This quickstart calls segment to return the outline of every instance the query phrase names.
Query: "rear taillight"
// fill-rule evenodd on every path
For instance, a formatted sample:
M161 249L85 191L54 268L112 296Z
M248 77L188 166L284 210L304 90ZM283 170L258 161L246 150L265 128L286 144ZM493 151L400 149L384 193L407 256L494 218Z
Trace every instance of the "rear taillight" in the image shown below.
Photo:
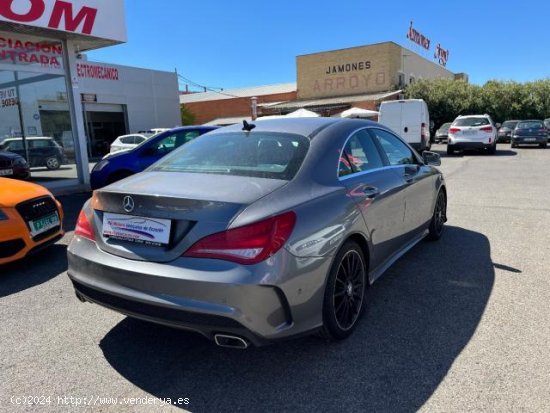
M456 133L461 131L461 129L459 128L449 128L448 132L451 133Z
M261 221L208 236L200 240L183 254L188 257L222 259L242 264L256 264L275 254L285 244L293 230L296 220L296 214L291 211Z
M79 215L74 232L74 236L80 236L91 240L95 240L95 236L90 222L87 216L82 209Z
M493 128L489 126L485 127L481 127L480 130L484 132L492 133L493 132Z

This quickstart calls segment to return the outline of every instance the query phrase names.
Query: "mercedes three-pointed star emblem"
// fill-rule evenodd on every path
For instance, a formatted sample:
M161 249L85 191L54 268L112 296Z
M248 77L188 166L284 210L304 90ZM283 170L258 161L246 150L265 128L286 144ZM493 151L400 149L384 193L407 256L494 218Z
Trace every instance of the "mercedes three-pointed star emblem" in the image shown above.
M132 197L130 196L125 196L123 199L123 209L127 212L129 213L133 211L134 207L134 201Z

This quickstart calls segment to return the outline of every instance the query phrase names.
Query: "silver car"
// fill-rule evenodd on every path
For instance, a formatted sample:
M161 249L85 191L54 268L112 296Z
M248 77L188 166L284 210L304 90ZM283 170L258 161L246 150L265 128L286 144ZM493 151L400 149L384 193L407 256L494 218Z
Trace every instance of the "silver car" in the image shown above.
M132 317L198 332L222 346L241 348L316 332L332 340L347 338L355 328L367 304L365 291L391 264L425 237L435 240L441 236L446 218L446 189L443 175L434 167L440 164L439 155L426 151L422 157L386 127L370 121L338 118L261 119L252 124L234 125L211 132L184 145L143 172L96 191L82 209L68 253L68 273L79 299L99 304Z

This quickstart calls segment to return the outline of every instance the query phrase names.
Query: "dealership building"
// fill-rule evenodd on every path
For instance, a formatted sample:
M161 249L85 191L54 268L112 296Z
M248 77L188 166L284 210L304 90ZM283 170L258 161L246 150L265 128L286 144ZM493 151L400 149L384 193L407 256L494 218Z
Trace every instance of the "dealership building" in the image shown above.
M393 42L386 42L376 44L296 56L296 82L292 90L289 84L263 86L234 90L226 90L221 93L209 92L185 94L180 95L180 102L202 122L216 123L235 118L287 114L303 107L324 116L332 116L353 107L372 110L377 110L382 101L399 98L405 86L420 79L433 79L437 78L467 80L467 75L453 73L443 66ZM256 95L257 90L273 90L273 94L265 93L260 96ZM287 97L281 95L283 91Z
M59 171L57 177L65 177L60 186L82 186L89 183L89 162L103 155L112 141L119 135L159 127L173 127L180 123L177 73L152 70L88 61L86 51L123 43L127 41L123 0L74 0L70 2L59 0L35 0L30 1L3 1L0 10L0 141L19 137L28 154L30 138L44 136L52 138L63 147L70 165ZM42 172L32 170L33 177L39 178Z

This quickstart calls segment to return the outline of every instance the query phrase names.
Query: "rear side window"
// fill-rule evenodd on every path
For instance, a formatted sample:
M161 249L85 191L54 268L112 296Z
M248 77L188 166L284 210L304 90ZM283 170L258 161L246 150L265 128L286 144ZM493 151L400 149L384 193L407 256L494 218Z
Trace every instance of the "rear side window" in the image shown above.
M301 165L309 147L309 140L303 136L291 134L260 132L255 133L233 132L205 136L193 141L179 149L153 166L151 170L157 171L203 173L257 177L288 180L293 178Z
M543 128L544 126L542 122L538 121L525 121L517 123L517 127L519 129L536 129Z
M456 119L454 123L454 126L471 126L469 127L488 125L490 124L490 121L485 117L467 117L469 118L464 118Z
M133 144L134 142L134 137L132 136L128 136L120 139L120 142L124 144Z
M380 144L389 161L390 165L397 165L414 164L416 163L416 159L411 149L398 138L392 134L384 130L374 128L371 130Z
M342 151L339 162L338 176L340 177L372 169L379 168L384 166L383 162L372 138L366 130L362 130L350 137Z
M8 150L23 150L23 143L20 139L16 141L7 142L4 147Z

